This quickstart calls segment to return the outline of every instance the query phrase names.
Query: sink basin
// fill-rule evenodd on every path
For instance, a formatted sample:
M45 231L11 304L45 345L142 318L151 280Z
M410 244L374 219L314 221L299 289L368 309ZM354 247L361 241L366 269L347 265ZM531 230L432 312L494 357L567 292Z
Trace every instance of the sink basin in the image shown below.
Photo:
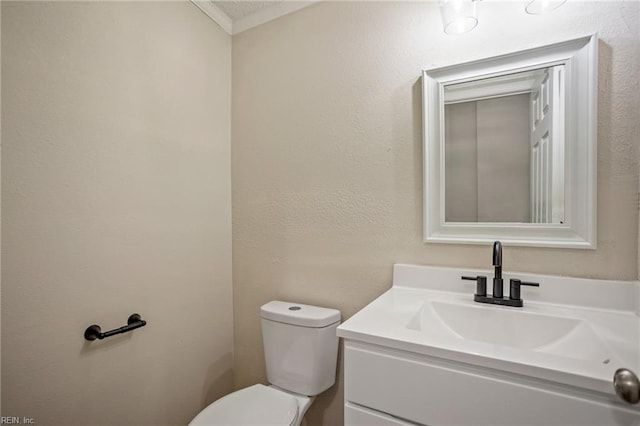
M493 345L551 354L572 358L607 363L610 358L610 351L587 322L577 318L529 312L507 307L498 307L478 304L470 301L466 303L455 303L433 300L425 302L419 312L408 324L408 328L418 330L432 338L468 340Z

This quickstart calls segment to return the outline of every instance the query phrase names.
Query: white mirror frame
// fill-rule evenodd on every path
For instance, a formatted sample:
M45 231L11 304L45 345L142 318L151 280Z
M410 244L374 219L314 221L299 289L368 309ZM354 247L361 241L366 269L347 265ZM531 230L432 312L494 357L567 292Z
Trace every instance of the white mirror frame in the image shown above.
M462 64L423 71L424 201L424 241L432 243L484 244L499 240L510 245L569 248L596 249L596 239L597 91L597 36L595 35L514 53ZM565 65L565 224L445 222L444 117L444 86L452 84L557 65Z

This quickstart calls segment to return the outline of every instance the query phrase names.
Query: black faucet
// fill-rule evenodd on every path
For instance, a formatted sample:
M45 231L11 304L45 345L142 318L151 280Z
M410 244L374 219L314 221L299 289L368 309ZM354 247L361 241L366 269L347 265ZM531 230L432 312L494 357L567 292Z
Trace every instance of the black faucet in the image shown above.
M495 241L493 245L493 264L495 272L494 271L493 286L493 298L503 298L503 290L502 267L502 245L500 241Z
M487 278L484 276L478 276L474 277L468 276L463 276L462 279L476 281L477 285L474 297L474 301L481 303L485 303L517 307L523 307L520 288L523 285L539 287L539 283L529 282L524 282L519 279L510 279L510 290L509 299L504 299L503 294L502 261L502 245L500 241L495 241L493 245L493 253L492 257L494 269L493 288L493 292L492 296L487 296L486 291L486 282Z

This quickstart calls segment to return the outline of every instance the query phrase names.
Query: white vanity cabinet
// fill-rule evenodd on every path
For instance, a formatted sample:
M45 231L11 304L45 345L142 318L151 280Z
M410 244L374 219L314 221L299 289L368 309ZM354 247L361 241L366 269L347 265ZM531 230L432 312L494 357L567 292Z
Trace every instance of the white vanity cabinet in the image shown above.
M554 384L550 382L456 362L355 341L345 340L345 426L374 426L423 424L431 426L442 425L564 425L625 426L640 425L640 411L618 402L615 396Z
M427 425L432 426L498 425L521 426L640 426L640 403L630 404L618 397L613 387L613 377L620 368L640 374L640 281L627 282L583 279L505 272L505 279L513 278L539 283L540 287L528 289L523 307L497 306L474 302L475 283L460 279L464 276L489 276L493 271L472 270L396 264L394 268L392 288L338 326L337 333L344 343L345 426ZM632 380L625 382L627 400L634 403L636 386Z

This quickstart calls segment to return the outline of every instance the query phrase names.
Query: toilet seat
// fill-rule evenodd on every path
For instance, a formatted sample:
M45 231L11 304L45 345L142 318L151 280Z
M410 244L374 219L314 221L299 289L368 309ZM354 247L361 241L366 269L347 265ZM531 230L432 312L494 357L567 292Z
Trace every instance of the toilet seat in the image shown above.
M199 425L258 425L289 426L295 423L298 416L298 405L295 397L279 390L259 384L232 393L212 403L199 413L189 424L194 426Z

